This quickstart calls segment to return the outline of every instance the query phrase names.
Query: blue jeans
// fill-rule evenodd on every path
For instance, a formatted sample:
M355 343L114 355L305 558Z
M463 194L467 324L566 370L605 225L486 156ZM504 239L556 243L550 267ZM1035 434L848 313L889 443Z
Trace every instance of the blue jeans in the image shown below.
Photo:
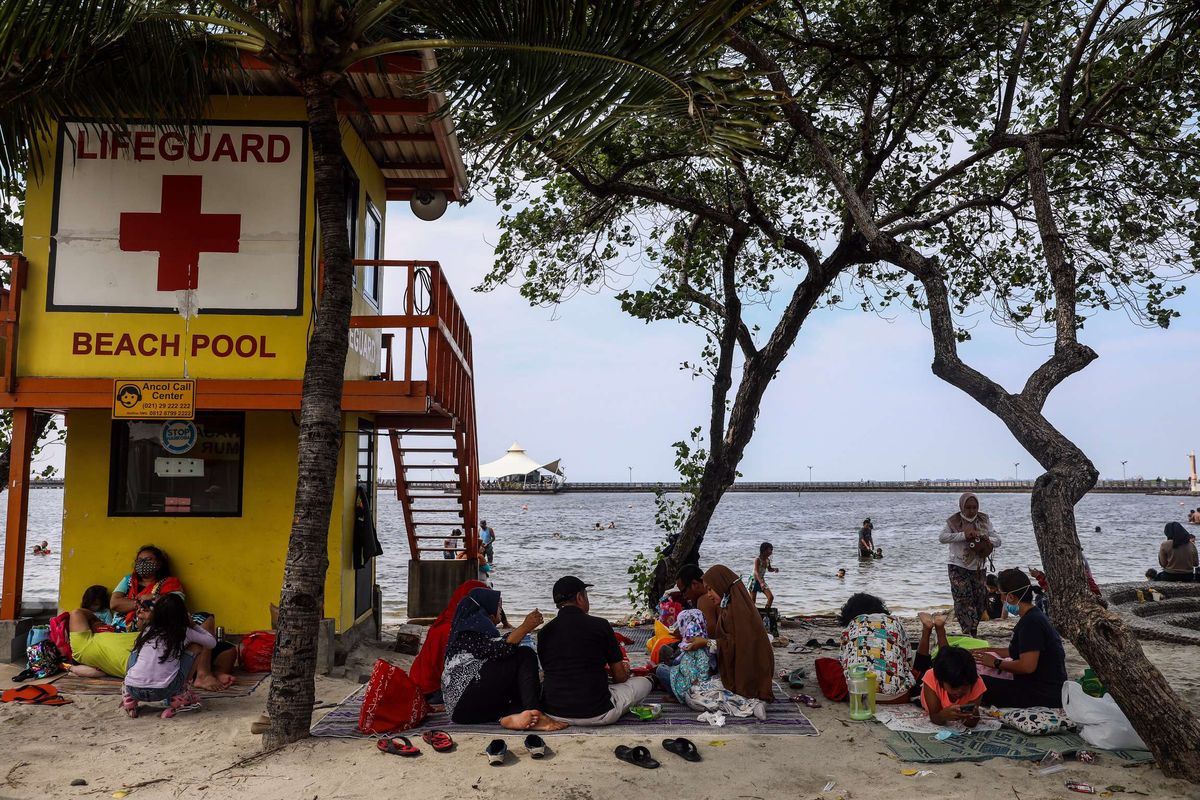
M673 695L671 687L670 670L670 666L666 664L658 664L655 669L655 676L661 688L667 691Z
M126 682L124 686L125 693L134 699L141 702L168 702L183 691L195 660L195 655L184 650L179 661L179 669L175 677L168 686L160 688L150 688L131 686ZM139 652L134 649L130 654L127 669L131 669L137 663Z

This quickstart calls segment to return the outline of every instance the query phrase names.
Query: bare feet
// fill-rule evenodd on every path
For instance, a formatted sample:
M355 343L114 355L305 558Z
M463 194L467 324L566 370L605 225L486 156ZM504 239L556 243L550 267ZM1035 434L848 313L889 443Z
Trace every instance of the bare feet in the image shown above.
M543 715L538 722L530 729L543 732L552 732L561 730L568 727L567 723Z
M946 619L945 614L938 613L932 617L932 624L935 629L945 629Z
M923 630L928 631L932 630L934 626L934 618L927 612L920 612L917 614L922 625Z
M202 675L197 674L194 679L193 683L196 689L207 691L222 691L228 688L229 684L224 682L223 678L229 678L232 683L232 676L218 676L210 673Z
M522 712L504 717L499 720L502 727L512 730L526 730L533 729L541 720L540 712L533 710L527 710Z

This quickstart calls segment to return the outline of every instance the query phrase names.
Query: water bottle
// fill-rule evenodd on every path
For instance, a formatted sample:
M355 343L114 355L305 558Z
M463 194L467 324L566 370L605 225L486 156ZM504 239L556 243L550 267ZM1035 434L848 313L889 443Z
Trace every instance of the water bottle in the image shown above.
M870 680L868 676L868 668L864 665L856 665L850 668L847 677L847 683L849 694L850 713L849 715L852 720L862 721L871 719L873 715L873 701L870 690Z
M218 642L224 641L225 630L223 626L217 626L216 631L215 637Z

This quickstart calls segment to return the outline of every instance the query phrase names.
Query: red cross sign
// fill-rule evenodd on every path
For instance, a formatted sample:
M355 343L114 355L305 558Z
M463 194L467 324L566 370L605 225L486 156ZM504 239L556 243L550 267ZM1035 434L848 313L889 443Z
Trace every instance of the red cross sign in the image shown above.
M198 261L202 252L238 253L241 231L241 214L206 214L201 212L203 175L163 175L162 179L161 212L124 212L120 213L119 247L122 252L155 251L159 252L157 282L158 291L194 290L198 288Z

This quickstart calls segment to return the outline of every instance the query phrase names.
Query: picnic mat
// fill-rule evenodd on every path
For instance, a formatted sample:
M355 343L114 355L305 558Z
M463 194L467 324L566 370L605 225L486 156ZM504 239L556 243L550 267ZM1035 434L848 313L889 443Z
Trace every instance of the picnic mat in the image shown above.
M542 736L553 735L709 735L741 734L814 736L820 732L800 710L799 705L788 700L777 684L775 688L776 700L768 706L766 722L751 718L738 718L727 716L725 726L718 728L697 720L698 713L671 700L665 692L653 690L644 703L663 703L663 715L657 720L644 722L628 713L614 725L599 727L583 727L573 726L558 732L540 732ZM310 732L314 737L348 738L378 738L358 731L357 726L366 685L359 688L313 725ZM413 729L417 734L426 729L444 729L453 735L477 733L491 734L516 733L506 731L496 723L460 725L451 722L447 713L441 712L429 715L420 726Z
M977 762L997 758L1006 758L1022 760L1039 760L1049 751L1067 754L1084 748L1099 753L1101 758L1116 758L1128 764L1149 763L1153 761L1149 751L1131 750L1097 750L1075 733L1065 733L1037 736L1030 736L1012 729L1004 728L1000 730L975 732L939 741L931 734L888 730L885 739L887 746L901 761L923 763Z
M67 672L51 681L63 694L94 695L104 695L119 696L122 690L122 680L114 677L90 678L79 677ZM234 672L235 682L230 688L220 692L198 691L200 698L206 700L245 696L252 694L271 673L254 673Z

